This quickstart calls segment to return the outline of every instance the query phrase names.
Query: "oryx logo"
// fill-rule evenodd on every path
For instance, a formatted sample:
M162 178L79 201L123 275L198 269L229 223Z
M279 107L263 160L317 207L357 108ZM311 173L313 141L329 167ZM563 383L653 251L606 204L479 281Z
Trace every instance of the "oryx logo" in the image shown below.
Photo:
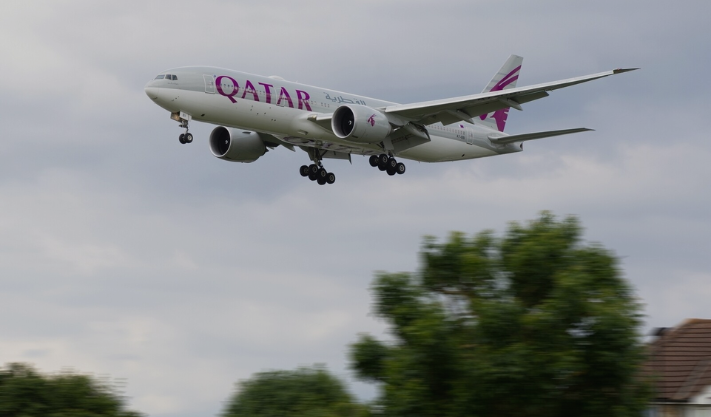
M490 89L491 92L504 90L508 86L518 80L518 73L522 67L519 65L503 77L495 86ZM509 108L505 108L496 111L492 114L491 118L495 120L497 129L503 133L509 112ZM485 120L489 114L484 114L480 116L480 120Z
M374 127L375 123L375 118L374 120L375 114L374 114L370 116L367 121L371 126L372 127Z

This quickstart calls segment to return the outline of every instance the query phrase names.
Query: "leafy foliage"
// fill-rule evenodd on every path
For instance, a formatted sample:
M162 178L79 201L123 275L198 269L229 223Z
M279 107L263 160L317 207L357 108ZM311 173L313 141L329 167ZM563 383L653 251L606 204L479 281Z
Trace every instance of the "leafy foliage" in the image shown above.
M223 415L228 417L356 417L368 415L365 407L355 403L339 380L320 367L300 368L294 371L275 371L258 373L249 380L239 383L238 390L230 401Z
M47 376L40 374L28 364L11 363L4 369L0 369L0 416L9 417L139 417L139 413L125 410L122 398L115 391L112 387L86 375L81 375L69 372Z
M375 314L390 324L394 341L385 344L365 334L351 348L352 365L361 380L381 382L382 390L379 402L385 416L406 416L514 415L521 416L638 416L645 407L649 392L647 383L640 378L638 370L643 360L643 350L637 332L640 322L640 308L629 286L622 277L615 257L599 245L584 245L581 240L581 227L573 216L559 221L546 212L525 226L513 222L502 239L487 230L470 238L455 232L442 244L431 238L425 238L422 254L423 265L420 274L379 274L374 284Z

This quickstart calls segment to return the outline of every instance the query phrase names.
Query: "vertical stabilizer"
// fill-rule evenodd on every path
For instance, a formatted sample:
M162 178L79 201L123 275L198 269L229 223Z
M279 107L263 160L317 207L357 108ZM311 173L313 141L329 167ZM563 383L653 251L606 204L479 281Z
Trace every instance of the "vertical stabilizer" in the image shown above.
M515 87L518 79L522 64L523 58L516 55L511 55L505 63L492 79L483 92L499 91ZM482 124L503 133L510 108L505 108L488 114L479 116L474 119L475 123Z

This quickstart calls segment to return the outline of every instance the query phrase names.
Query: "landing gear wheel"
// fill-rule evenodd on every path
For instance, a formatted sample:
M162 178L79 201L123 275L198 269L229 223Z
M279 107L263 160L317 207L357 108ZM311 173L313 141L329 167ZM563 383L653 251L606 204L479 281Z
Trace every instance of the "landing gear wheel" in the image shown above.
M317 180L317 182L319 185L323 185L326 184L326 178L319 177Z
M406 170L406 168L404 164L402 163L397 163L395 170L397 174L404 174Z
M335 179L335 174L331 173L328 173L326 177L326 181L328 184L332 184L335 182L336 178Z
M319 169L319 168L316 164L312 164L308 166L308 176L311 181L315 181L318 177L317 176Z
M186 143L185 139L185 135L184 134L180 134L179 137L179 141L181 144L185 144Z
M386 164L380 163L379 161L378 168L381 171L385 171L387 168Z
M387 174L391 176L395 175L396 173L395 169L393 168L388 168L387 170Z
M379 162L379 160L378 156L374 155L371 155L369 159L369 164L370 162L371 167L377 167Z
M307 177L309 174L309 167L305 165L302 165L299 170L301 176L303 177Z
M190 133L186 133L184 137L185 143L192 143L193 139L193 135Z
M322 179L326 179L328 173L324 168L320 168L317 173L316 175L319 180Z
M387 162L386 166L388 170L393 170L396 168L397 164L396 158L390 157Z
M387 164L387 163L390 158L387 154L380 154L378 157L378 159L379 165L383 165Z

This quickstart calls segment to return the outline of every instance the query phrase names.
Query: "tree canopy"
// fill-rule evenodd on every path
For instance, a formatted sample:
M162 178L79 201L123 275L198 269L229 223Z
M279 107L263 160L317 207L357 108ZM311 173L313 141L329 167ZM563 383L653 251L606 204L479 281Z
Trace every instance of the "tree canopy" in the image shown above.
M373 286L375 314L390 325L392 340L384 342L364 334L350 349L352 366L360 379L381 384L380 407L386 416L478 416L505 415L530 416L638 416L646 406L649 390L638 371L643 359L643 348L637 331L640 324L640 306L627 282L622 278L616 257L600 245L583 243L580 223L572 216L559 221L546 211L539 218L524 225L512 222L502 238L487 230L468 238L464 233L452 233L443 244L430 237L423 241L421 270L417 273L380 273Z
M345 389L343 383L321 367L303 367L293 371L274 371L257 373L251 379L238 383L238 389L229 402L223 415L225 417L357 417L367 415L365 407L357 404Z
M19 363L13 363L0 370L0 416L7 417L138 417L142 414L126 410L124 402L122 398L113 387L90 376L77 374L72 372L65 372L53 375L44 375L39 373L30 365Z

